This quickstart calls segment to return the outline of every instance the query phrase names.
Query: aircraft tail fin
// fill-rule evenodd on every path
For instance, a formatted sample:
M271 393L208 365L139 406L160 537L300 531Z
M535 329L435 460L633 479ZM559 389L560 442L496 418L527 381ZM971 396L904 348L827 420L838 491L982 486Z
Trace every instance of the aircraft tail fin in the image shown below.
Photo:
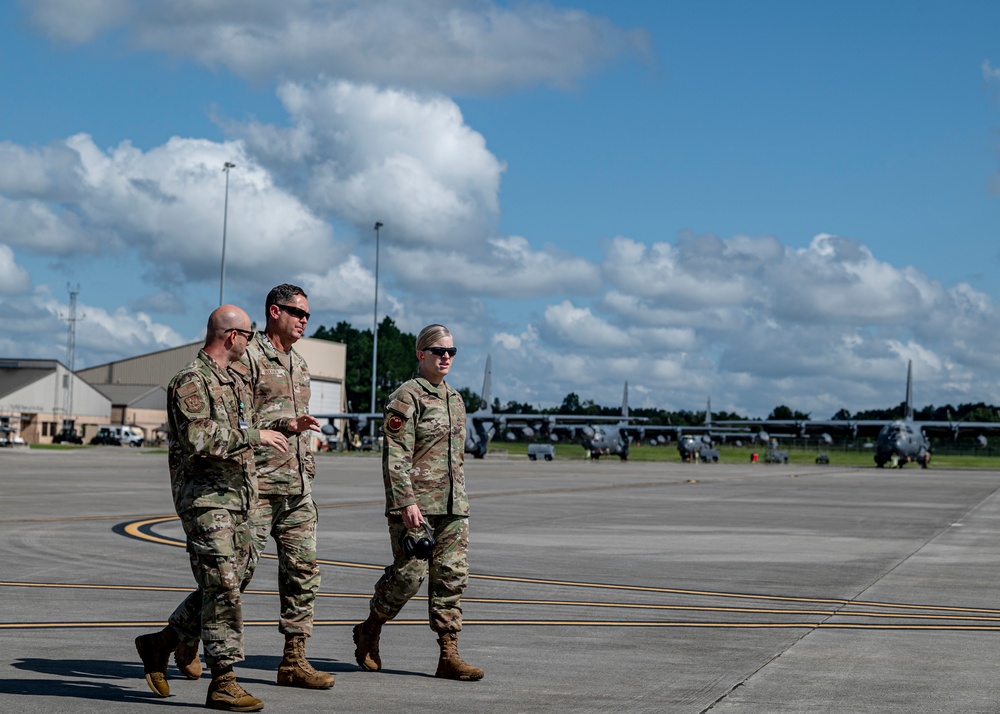
M491 355L487 355L484 375L484 380L482 389L480 410L483 410L491 412L491 406L490 402L491 394L491 377L492 373L491 368Z
M912 385L912 360L908 360L908 365L905 402L904 414L904 418L908 420L913 420L913 408Z
M622 407L622 415L625 419L629 416L628 397L628 384L626 380L624 387Z
M707 400L706 413L705 415L704 426L709 427L711 426L711 402L710 397Z

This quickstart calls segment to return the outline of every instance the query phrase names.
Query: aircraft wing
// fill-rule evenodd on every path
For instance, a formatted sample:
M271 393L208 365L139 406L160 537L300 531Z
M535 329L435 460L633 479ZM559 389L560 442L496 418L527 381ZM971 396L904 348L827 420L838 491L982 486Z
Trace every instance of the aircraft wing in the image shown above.
M811 433L819 433L827 436L831 433L848 435L852 438L859 436L877 436L886 425L896 422L901 422L921 430L927 435L950 435L956 440L962 430L977 432L977 440L985 447L986 435L1000 432L1000 422L922 421L913 419L912 360L907 366L904 419L886 420L773 420L746 420L718 422L720 424L753 427L760 429L762 435L767 430L792 430L799 436L805 436Z
M333 423L338 420L346 420L350 422L354 431L359 432L364 431L367 427L370 421L381 421L384 417L383 413L323 413L311 414L318 420L327 420L327 424L323 426L323 434L333 435L337 433L337 428Z
M368 413L322 413L312 414L315 418L332 420L341 419L345 419L354 421L359 420L366 420L373 419L378 420L384 417L383 413L379 412L375 413L370 412Z
M821 433L867 437L877 436L884 426L898 420L855 420L753 420L718 422L719 424L736 425L745 425L751 428L755 427L768 432L789 431L795 433L785 435L803 437L808 435ZM913 420L911 423L916 427L922 429L929 435L941 436L949 435L956 439L961 431L975 431L979 433L1000 433L1000 422L971 422L925 421ZM774 433L774 437L782 434Z
M638 417L615 415L578 415L545 413L529 414L516 414L494 413L493 417L498 419L502 418L509 423L517 424L539 422L547 422L551 424L566 423L604 423L626 421L644 422L648 421L648 417Z
M853 437L877 435L883 426L888 422L884 420L815 420L773 419L771 420L740 420L720 421L715 423L720 425L731 426L740 426L761 432L776 438L801 438L813 434L827 434L834 433Z
M974 432L978 435L995 434L1000 433L1000 422L975 422L953 421L919 421L915 420L913 424L932 436L950 436L956 440L962 431L969 432Z

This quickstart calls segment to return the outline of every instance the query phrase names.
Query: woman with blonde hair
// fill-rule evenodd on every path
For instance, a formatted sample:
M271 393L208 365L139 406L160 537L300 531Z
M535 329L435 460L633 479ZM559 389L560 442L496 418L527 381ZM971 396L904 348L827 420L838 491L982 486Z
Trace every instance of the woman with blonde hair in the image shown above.
M400 386L389 398L384 411L382 465L386 497L386 508L393 560L375 586L367 621L353 627L356 660L361 667L372 672L381 669L379 639L383 622L392 621L428 576L429 625L439 635L440 655L435 677L469 681L483 678L484 670L466 664L457 653L457 636L462 627L461 599L468 581L468 503L463 472L466 412L461 395L444 381L457 351L451 334L443 325L433 324L422 329L416 340L417 375Z

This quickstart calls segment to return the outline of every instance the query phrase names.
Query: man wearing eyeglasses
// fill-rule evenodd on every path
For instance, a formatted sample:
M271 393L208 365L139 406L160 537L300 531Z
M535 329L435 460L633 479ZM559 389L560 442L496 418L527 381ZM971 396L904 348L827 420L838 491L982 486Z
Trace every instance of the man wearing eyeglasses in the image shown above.
M270 536L277 544L279 567L280 632L285 635L284 654L277 673L277 684L324 690L334 685L334 675L316 670L305 657L306 640L312 632L315 598L320 586L320 574L316 552L317 511L311 493L315 464L308 431L320 432L319 422L308 413L311 392L308 366L293 346L304 334L310 316L307 296L299 286L282 283L268 293L265 303L266 319L265 329L252 340L240 362L253 395L253 404L259 426L281 432L289 438L287 451L262 445L254 452L259 493L249 517L253 548L247 579L251 577ZM188 676L200 675L196 644L194 649L181 646L175 654L177 665Z
M253 427L253 407L250 393L239 373L239 361L254 336L247 313L234 305L218 307L209 318L205 344L195 360L173 377L168 388L169 464L173 500L186 536L192 570L198 587L170 616L168 626L158 632L139 636L135 641L149 688L163 698L171 693L165 674L169 657L182 641L203 641L212 677L205 706L228 711L259 711L265 704L245 691L236 680L232 665L244 659L241 589L251 558L248 512L257 503L257 484L254 474L254 448L262 446L281 454L288 448L288 438L278 431Z

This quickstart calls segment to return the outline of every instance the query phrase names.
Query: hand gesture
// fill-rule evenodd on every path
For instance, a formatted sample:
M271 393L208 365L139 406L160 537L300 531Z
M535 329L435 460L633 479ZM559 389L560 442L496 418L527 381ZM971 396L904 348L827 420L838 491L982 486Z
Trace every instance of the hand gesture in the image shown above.
M260 430L260 440L262 445L270 447L285 454L288 450L288 442L286 437L280 432L272 430Z
M288 429L294 433L300 433L309 430L317 432L321 432L321 425L315 417L307 414L288 420Z

